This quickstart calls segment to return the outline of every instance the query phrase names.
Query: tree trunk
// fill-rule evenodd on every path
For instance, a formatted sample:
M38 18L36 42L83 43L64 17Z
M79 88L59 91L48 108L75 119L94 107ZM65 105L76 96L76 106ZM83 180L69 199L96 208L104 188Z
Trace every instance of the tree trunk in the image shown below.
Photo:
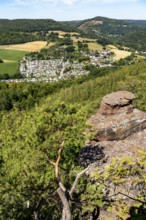
M63 206L62 216L61 220L71 220L71 212L69 203L69 199L67 197L66 192L64 192L60 187L59 189L58 187L57 192L62 202Z
M34 211L34 215L32 216L34 216L34 220L39 220L38 212L36 211Z

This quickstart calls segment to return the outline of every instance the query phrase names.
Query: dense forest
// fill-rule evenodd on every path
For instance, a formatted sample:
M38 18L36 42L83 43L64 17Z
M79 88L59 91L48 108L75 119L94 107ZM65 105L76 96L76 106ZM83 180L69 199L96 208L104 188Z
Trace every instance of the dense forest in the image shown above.
M59 197L58 187L64 188L68 196L72 219L89 219L89 216L95 214L95 208L103 209L107 209L109 205L114 208L119 209L119 218L124 216L125 211L125 207L122 207L104 196L102 190L102 184L95 185L93 180L84 176L84 170L79 161L79 154L82 147L84 146L86 138L84 132L87 126L86 122L89 117L97 111L100 102L103 96L111 92L119 90L127 90L132 92L136 95L135 106L142 110L146 110L146 94L145 90L146 84L145 80L146 74L146 62L142 61L134 65L126 66L122 68L97 70L93 69L88 76L81 77L72 81L60 82L52 84L48 83L39 84L21 83L0 83L1 88L0 105L1 109L0 126L0 148L1 152L0 161L1 174L0 183L0 219L15 220L39 220L43 220L47 219L56 220L60 219L62 215L62 202ZM143 152L141 160L141 168L137 170L130 169L126 175L132 175L134 179L134 174L138 172L142 179L144 172L145 160L146 156ZM117 182L124 178L122 164L117 169L110 169L108 175L112 176L117 171ZM136 202L136 207L144 206L146 197L145 194L139 194L134 198ZM75 181L77 174L81 174L77 185ZM136 163L133 161L126 161L127 166L132 163ZM76 186L76 191L73 187Z
M0 19L0 45L3 45L16 44L34 41L39 40L47 40L47 37L48 31L58 30L71 32L72 31L78 31L77 28L73 27L69 25L63 24L60 22L55 21L50 19L18 19L14 20Z
M0 28L6 30L17 32L29 32L27 33L34 32L38 32L42 31L46 32L50 30L55 30L70 31L76 31L76 28L73 27L51 19L18 19L12 20L4 19L0 19Z
M7 45L16 44L30 42L40 40L46 40L46 38L40 33L37 34L25 33L20 32L20 33L12 31L5 30L1 30L0 28L0 44L3 45Z

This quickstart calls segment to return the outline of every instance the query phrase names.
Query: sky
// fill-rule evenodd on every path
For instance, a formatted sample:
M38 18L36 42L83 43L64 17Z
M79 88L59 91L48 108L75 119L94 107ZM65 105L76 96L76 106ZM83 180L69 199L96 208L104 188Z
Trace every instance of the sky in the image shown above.
M122 19L141 19L146 20L146 0L0 0L0 18L16 19L19 18L36 18L36 19L40 18L44 19L46 18L53 19L58 21L81 20L95 17L100 16L111 18Z

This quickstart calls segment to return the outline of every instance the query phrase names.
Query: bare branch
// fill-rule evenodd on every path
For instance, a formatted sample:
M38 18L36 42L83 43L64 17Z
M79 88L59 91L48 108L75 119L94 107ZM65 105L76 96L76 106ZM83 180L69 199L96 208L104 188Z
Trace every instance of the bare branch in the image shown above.
M46 157L48 162L52 165L55 166L55 162L54 162L51 160L50 159L48 156L47 152L46 155Z
M58 151L58 156L56 162L54 162L51 160L50 159L46 151L46 158L49 163L55 167L55 172L56 178L59 178L59 163L61 158L61 154L63 150L64 142L65 141L63 141L60 146L60 147Z
M109 198L112 197L119 195L122 195L129 198L130 199L141 203L145 203L145 202L138 199L132 197L128 195L121 192L116 192L118 193L108 196Z
M88 171L89 167L88 167L82 171L76 176L75 181L74 181L70 191L69 192L70 196L72 196L72 195L75 190L79 180L82 175L85 174L86 171Z
M59 186L62 190L63 191L64 191L65 193L66 189L61 181L59 173L59 163L61 159L61 154L63 150L64 142L65 141L63 141L60 146L59 151L58 149L58 154L56 162L54 162L51 160L50 159L46 151L46 156L47 160L50 164L54 166L55 170L55 175L58 181Z
M60 149L58 151L58 155L55 165L55 170L56 178L59 178L59 163L61 158L61 154L63 150L64 142L64 140L60 146Z
M68 201L66 196L64 192L63 192L61 188L59 188L58 187L57 192L62 202L63 206L62 220L70 220L71 218L71 212L69 204L69 201Z
M61 181L59 179L59 186L62 190L62 191L66 192L66 189Z

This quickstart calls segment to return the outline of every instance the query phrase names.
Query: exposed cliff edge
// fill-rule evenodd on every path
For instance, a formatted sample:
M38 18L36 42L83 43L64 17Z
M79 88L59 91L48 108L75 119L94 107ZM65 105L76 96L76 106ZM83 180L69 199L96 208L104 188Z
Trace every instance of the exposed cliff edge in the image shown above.
M137 169L137 166L139 166L141 170L140 164L138 161L139 155L138 151L140 150L146 152L146 113L137 109L133 107L132 102L135 98L134 94L126 91L119 91L112 93L105 96L102 101L98 112L90 118L87 122L91 127L86 131L90 136L89 140L87 141L86 146L81 150L80 157L80 161L83 166L86 167L90 164L89 175L93 174L98 168L99 175L104 173L114 158L120 159L126 157L132 158L132 161L136 161L128 169ZM104 180L104 192L107 196L113 200L117 200L126 201L129 205L133 204L133 200L128 197L135 198L144 191L146 195L146 184L143 185L143 187L136 183L134 179L135 177L131 175L124 176L122 182L118 184L114 184L110 179ZM102 217L105 216L112 217L117 220L116 214L109 214L106 210L104 214L104 211L101 219L109 219ZM118 162L115 166L116 170L118 166ZM146 175L145 166L143 169ZM137 177L143 179L138 174Z

